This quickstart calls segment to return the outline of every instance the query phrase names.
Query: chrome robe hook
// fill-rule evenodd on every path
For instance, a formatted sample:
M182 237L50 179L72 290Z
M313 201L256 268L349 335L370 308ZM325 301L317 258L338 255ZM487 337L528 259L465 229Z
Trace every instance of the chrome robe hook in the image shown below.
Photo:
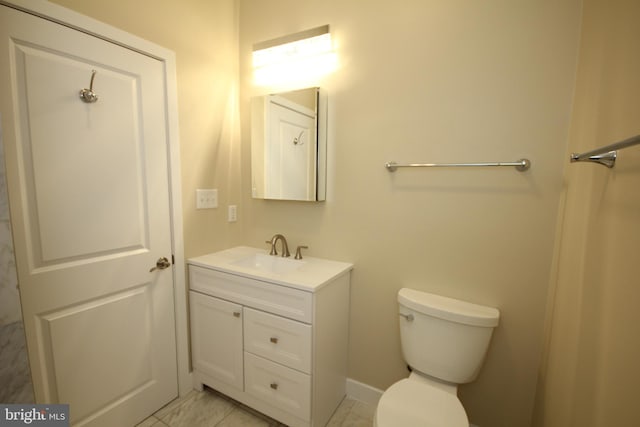
M295 145L299 145L297 144L303 145L303 142L302 144L301 139L304 131L305 130L301 131L299 135L293 139L293 144Z
M90 88L88 89L84 89L80 90L79 95L83 102L88 103L94 103L98 100L98 96L93 92L93 88L94 80L96 74L96 70L92 70L92 73L90 83Z

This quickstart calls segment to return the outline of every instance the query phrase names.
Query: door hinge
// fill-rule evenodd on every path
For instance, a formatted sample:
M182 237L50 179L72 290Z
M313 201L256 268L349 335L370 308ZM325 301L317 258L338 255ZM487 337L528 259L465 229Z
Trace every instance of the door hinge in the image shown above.
M176 264L175 263L175 258L174 254L171 255L172 265Z

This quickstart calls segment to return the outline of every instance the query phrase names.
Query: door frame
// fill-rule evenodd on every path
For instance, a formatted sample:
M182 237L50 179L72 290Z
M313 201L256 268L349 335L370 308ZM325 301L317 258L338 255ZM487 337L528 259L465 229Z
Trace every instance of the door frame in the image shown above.
M84 15L44 0L0 0L0 4L28 13L104 40L153 58L161 62L163 67L166 98L165 103L167 124L169 189L172 251L174 259L173 274L178 391L181 397L193 389L192 376L189 369L189 351L186 277L182 226L183 224L179 135L177 93L176 60L175 52Z

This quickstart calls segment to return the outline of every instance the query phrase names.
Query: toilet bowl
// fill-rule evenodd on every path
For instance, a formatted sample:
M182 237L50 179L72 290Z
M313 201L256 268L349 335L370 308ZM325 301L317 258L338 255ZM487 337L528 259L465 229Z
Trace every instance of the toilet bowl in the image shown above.
M468 427L469 423L465 410L458 398L453 386L453 391L444 389L428 382L418 374L412 373L409 378L398 381L385 391L379 402L374 418L374 427L400 427L404 426L421 427Z
M377 406L374 418L374 427L469 427L469 422L464 408L457 396L457 385L475 380L485 356L493 330L498 325L499 313L497 309L410 289L404 288L398 292L402 353L412 372L408 378L398 381L384 392Z

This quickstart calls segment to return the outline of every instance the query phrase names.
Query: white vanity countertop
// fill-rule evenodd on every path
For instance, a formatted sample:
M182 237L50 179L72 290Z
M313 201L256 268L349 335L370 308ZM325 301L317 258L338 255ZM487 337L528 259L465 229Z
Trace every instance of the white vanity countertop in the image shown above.
M241 246L189 259L188 264L278 284L307 291L314 292L333 279L348 272L353 268L353 264L305 256L302 260L295 260L292 255L289 259L278 256L269 256L267 250Z

